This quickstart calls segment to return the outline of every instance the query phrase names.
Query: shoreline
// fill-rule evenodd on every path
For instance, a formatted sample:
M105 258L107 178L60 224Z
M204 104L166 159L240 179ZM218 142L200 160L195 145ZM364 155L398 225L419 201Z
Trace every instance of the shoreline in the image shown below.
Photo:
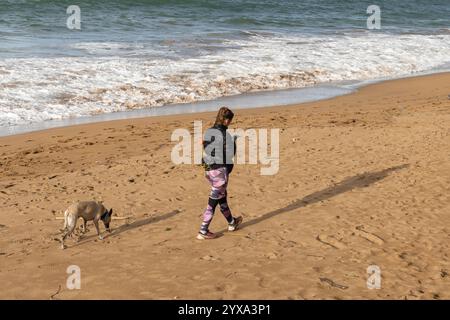
M412 78L443 74L450 73L448 69L442 70L431 70L413 75L409 75L391 78L383 78L360 81L349 81L334 83L321 83L315 86L302 88L292 88L288 89L253 92L231 96L221 97L213 100L192 102L194 103L179 104L125 111L121 111L109 113L56 120L48 120L44 122L0 128L0 138L61 128L115 121L138 119L153 117L180 116L180 115L199 114L207 112L212 112L221 105L226 105L237 110L245 110L286 107L295 106L322 101L325 101L354 93L361 89L375 84ZM279 101L284 99L290 101L289 103L278 104L264 100L265 96L274 101ZM299 97L302 93L306 93L306 97ZM324 93L333 89L334 93ZM296 103L291 101L296 99Z
M227 222L217 211L210 229L222 236L206 243L195 240L209 192L202 167L193 165L173 165L170 155L175 143L170 141L171 133L178 128L192 128L192 120L200 120L209 125L214 121L214 112L118 120L45 130L0 138L0 281L3 285L0 298L47 299L58 291L58 299L289 299L449 299L450 246L448 241L450 220L450 163L447 158L450 147L450 103L449 95L450 72L380 82L366 86L353 93L326 100L286 106L236 110L232 128L280 128L280 171L275 176L260 176L260 165L236 165L230 178L229 203L233 214L244 216L244 222L239 230L233 233L224 232ZM57 219L74 200L100 200L119 217L130 217L112 221L112 233L98 241L92 224L88 225L90 232L78 243L73 239L66 241L68 249L60 250L56 240L63 222ZM65 290L68 265L79 265L82 276L82 290ZM379 265L382 275L381 290L367 289L367 267Z
M49 120L39 123L32 123L28 125L23 125L0 128L0 137L11 136L19 134L28 133L58 128L105 122L156 117L173 116L203 113L208 112L215 112L217 106L226 105L237 110L242 110L286 106L318 101L329 99L354 92L356 89L337 84L322 84L312 87L283 89L282 90L251 92L243 94L222 97L212 100L192 102L193 103L177 104L124 111L120 111L89 116L85 116L56 120ZM286 103L276 103L284 101Z

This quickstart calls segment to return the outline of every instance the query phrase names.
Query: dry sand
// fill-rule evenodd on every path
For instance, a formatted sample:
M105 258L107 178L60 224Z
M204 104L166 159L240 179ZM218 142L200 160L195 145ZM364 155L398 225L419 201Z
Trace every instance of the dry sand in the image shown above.
M450 160L450 73L383 82L363 88L356 93L328 100L294 106L236 111L235 128L280 128L280 172L274 176L259 176L259 165L237 166L231 177L229 190L232 212L244 215L245 223L236 233L225 233L218 240L202 242L195 239L209 190L201 167L192 165L174 166L169 159L172 146L170 135L176 127L192 128L192 120L203 120L210 125L214 117L211 113L117 121L70 127L0 138L0 298L77 299L84 298L217 299L348 299L352 298L387 299L450 299L450 293ZM54 239L63 222L55 219L72 201L85 199L102 200L120 216L132 216L131 220L113 220L114 232L103 241L98 241L91 223L89 235L79 243L69 238L68 249L62 250ZM65 287L67 267L73 264L81 268L81 290L69 290ZM366 285L368 265L379 265L382 275L381 290L369 290ZM211 229L218 232L226 227L225 219L217 212Z

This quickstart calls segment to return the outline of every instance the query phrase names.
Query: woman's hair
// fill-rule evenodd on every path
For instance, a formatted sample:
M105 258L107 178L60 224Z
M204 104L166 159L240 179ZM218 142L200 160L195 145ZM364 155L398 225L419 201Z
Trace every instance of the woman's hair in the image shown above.
M221 107L218 112L215 123L215 125L223 125L226 119L232 120L234 116L234 114L229 108L225 107Z

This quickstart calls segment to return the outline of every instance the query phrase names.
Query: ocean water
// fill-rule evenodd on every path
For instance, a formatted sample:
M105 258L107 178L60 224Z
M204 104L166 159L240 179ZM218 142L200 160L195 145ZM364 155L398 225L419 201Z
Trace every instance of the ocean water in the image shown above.
M450 0L375 1L287 0L282 1L254 0L179 0L175 1L115 0L104 1L72 0L0 0L0 128L31 126L51 120L73 119L78 117L159 107L164 109L176 104L180 113L192 103L263 91L265 100L270 100L272 90L319 87L367 81L382 78L392 78L450 69ZM377 4L381 9L381 30L367 30L367 6ZM81 30L69 30L66 25L68 6L75 4L81 8ZM241 100L241 104L252 105L249 101ZM303 91L298 91L299 102Z

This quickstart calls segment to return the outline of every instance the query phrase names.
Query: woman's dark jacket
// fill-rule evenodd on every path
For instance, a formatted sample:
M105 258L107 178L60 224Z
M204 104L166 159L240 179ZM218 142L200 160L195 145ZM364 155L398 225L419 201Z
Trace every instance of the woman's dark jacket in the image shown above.
M230 135L227 131L227 126L221 125L214 125L214 126L206 130L203 142L204 153L203 160L203 165L206 171L213 170L226 166L228 174L233 170L233 160L236 150L235 138Z

